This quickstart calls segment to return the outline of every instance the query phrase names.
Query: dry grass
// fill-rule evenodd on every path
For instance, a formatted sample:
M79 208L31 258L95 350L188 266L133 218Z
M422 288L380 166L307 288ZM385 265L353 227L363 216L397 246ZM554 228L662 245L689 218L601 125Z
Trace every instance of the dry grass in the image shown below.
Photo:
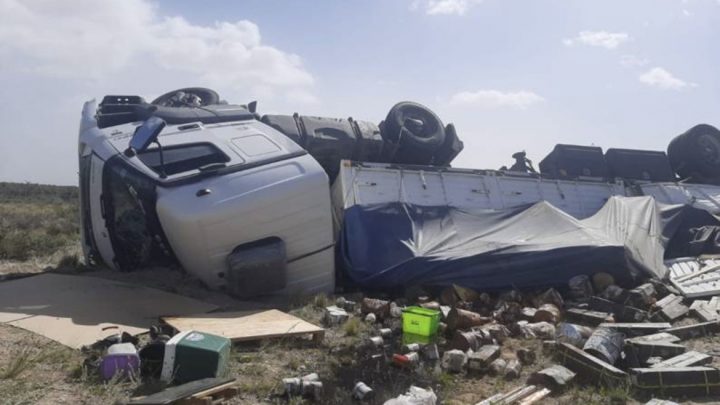
M77 207L73 204L67 203L53 204L29 202L8 202L0 204L0 259L22 261L37 257L47 257L64 248L78 243L79 238L78 215Z
M24 348L13 355L8 361L6 366L0 369L0 380L14 379L18 377L30 368L31 368L35 360L32 355L32 351L27 348Z

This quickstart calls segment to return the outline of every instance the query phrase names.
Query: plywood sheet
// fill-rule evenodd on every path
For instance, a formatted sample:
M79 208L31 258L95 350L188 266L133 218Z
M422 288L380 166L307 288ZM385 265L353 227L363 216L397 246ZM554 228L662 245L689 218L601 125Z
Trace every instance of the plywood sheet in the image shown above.
M177 317L163 317L164 321L179 331L196 330L227 337L233 341L241 341L254 340L292 335L313 334L316 339L321 339L324 333L324 329L301 319L278 310L227 312Z
M71 347L76 348L93 343L113 333L123 331L133 334L145 332L151 325L156 324L161 316L199 313L214 310L216 306L190 298L146 287L94 277L52 274L41 275L0 283L0 322L22 328L34 332Z

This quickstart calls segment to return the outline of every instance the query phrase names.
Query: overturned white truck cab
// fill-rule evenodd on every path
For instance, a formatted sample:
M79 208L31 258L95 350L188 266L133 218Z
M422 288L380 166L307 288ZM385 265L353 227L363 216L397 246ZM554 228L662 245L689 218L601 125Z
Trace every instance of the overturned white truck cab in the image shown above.
M237 295L313 293L333 290L335 283L331 205L326 172L305 150L273 128L260 122L248 106L210 105L198 95L176 94L153 106L128 96L107 96L99 108L93 100L83 107L79 137L79 171L81 195L82 244L88 262L105 264L113 269L126 270L175 262L212 288L225 289ZM197 103L196 108L173 108L173 103Z

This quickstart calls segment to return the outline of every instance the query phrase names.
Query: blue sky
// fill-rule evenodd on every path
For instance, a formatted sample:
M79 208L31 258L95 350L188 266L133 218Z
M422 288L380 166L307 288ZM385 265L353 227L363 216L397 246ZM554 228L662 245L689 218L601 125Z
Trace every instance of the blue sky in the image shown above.
M227 100L242 103L256 98L263 113L293 113L345 117L380 121L396 101L415 100L434 109L445 122L454 122L467 147L454 163L455 167L494 168L511 162L510 154L523 149L537 163L558 143L664 150L673 137L701 121L720 126L720 0L569 1L565 0L396 0L374 1L215 1L211 2L130 0L101 2L82 0L61 2L0 0L0 82L4 96L0 101L0 118L4 128L0 137L0 181L24 181L75 185L77 124L83 101L112 93L140 94L149 98L174 88L200 85L214 88Z

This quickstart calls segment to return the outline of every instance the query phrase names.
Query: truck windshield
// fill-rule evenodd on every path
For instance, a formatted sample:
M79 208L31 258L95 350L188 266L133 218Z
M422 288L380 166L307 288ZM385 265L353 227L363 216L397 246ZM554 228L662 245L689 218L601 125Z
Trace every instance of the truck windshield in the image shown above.
M103 170L103 207L106 224L115 255L114 262L122 270L128 270L158 264L166 264L173 261L173 256L167 244L155 211L155 205L157 197L154 182L139 172L118 156L108 160Z
M210 143L194 143L190 144L174 145L162 148L164 164L164 171L166 175L171 175L196 170L204 166L211 164L226 163L231 159L214 145ZM138 153L138 158L147 166L157 173L161 173L161 165L160 152L159 148L153 148Z

